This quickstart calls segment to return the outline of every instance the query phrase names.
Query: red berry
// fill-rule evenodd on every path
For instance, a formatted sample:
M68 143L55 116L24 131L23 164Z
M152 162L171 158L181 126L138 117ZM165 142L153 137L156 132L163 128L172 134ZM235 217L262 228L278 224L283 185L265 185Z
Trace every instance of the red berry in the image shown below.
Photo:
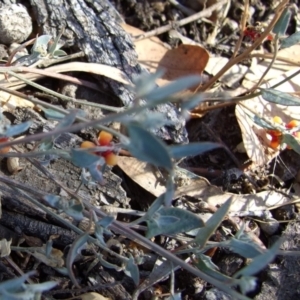
M10 146L6 146L8 147L0 148L0 154L6 154L8 151L9 153L9 151L11 147ZM3 137L1 138L0 139L0 143L3 143L8 141L10 139L7 137Z
M273 136L277 137L282 135L282 132L278 130L267 130L268 133L273 137Z
M285 125L287 129L291 129L295 127L298 127L299 125L299 121L295 120L291 120L288 124Z

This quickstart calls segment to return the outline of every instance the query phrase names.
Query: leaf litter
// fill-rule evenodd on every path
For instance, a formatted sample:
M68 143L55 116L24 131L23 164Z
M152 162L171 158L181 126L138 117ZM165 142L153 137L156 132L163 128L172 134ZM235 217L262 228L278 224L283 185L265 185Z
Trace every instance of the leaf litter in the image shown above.
M268 210L290 202L289 193L268 189L258 190L253 194L245 193L237 194L226 192L219 187L212 184L206 179L184 170L184 163L189 161L184 159L180 169L176 167L174 174L170 174L176 161L172 158L167 146L151 135L141 126L129 121L126 126L130 137L135 143L124 143L125 147L138 158L153 163L151 165L131 157L119 157L118 165L122 171L136 183L158 198L157 207L152 207L152 215L148 215L146 221L149 228L146 235L151 238L156 235L174 235L187 233L191 229L205 225L200 217L186 209L182 211L181 203L188 202L192 199L203 206L218 211L206 222L207 228L200 228L199 232L206 236L197 236L203 247L215 232L229 230L222 221L228 214L228 220L237 225L231 217L261 216L265 213L261 220L271 220ZM183 76L192 75L202 75L205 69L213 76L218 72L213 69L229 62L220 58L213 59L204 46L183 44L170 50L156 36L135 43L140 62L144 67L152 72L162 67L166 70L163 79L157 81L158 85L169 83ZM286 124L292 118L299 119L298 108L270 102L260 97L255 99L247 100L236 106L235 113L241 129L244 146L248 156L255 167L263 167L271 161L280 151L271 151L265 143L263 136L265 129L252 120L256 117L270 121L274 115L280 116ZM258 272L262 264L271 261L278 251L280 241L273 245L269 253L261 247L262 255L253 256L250 251L245 254L254 259L249 265L237 271L236 275L232 278L234 286L238 286L245 293L251 290L254 284L253 274ZM115 265L110 262L102 260L103 265L117 270L124 270L125 274L132 278L137 286L139 284L138 255L133 258L130 249L127 257L117 257L124 261L122 266ZM201 262L205 261L205 271L202 275L204 279L208 273L210 282L220 286L223 285L211 279L228 280L215 272L217 268L213 267L207 252L202 249L203 253L194 253L191 260L201 271ZM248 68L242 65L236 65L231 70L220 77L221 82L232 88L236 86ZM131 84L124 74L116 68L96 70L100 65L91 66L95 69L91 73L103 74L126 85ZM243 224L236 233L234 229L230 234L235 235L230 245L247 251L248 235L243 233ZM80 247L73 244L69 257L67 267L74 284L78 284L71 266L76 263L76 257ZM94 153L81 160L79 156L71 155L70 159L82 168L89 167L91 157L95 158ZM291 89L282 84L284 93L296 93L298 87L296 83L289 82ZM35 256L49 266L54 266L51 257L35 254ZM81 296L87 299L105 299L99 294L87 293ZM163 274L172 276L173 272L179 265L172 263ZM126 29L135 35L144 33L139 30L126 25ZM213 34L207 40L213 40L221 28L219 26ZM82 65L72 67L68 71L78 71ZM284 48L279 53L279 57L288 55ZM271 81L261 87L267 88L276 83ZM252 87L250 82L256 82L252 77L245 86ZM61 256L62 252L58 254L59 266L62 266ZM288 66L283 67L280 71L293 70ZM95 171L100 174L100 164L95 167ZM249 71L257 70L254 62ZM174 200L175 207L168 207L166 203L170 204ZM12 102L16 108L24 104ZM194 92L193 88L190 92L184 91L185 96ZM278 94L278 98L284 101L284 95ZM109 233L108 229L103 227L100 231ZM89 238L85 233L84 245ZM90 218L98 219L95 214ZM102 235L100 240L105 243ZM232 76L232 82L227 81ZM167 173L161 167L167 168ZM174 286L169 289L174 292ZM175 181L176 187L171 186ZM179 250L174 246L173 251ZM282 76L289 76L285 72ZM257 72L254 76L260 77ZM10 106L11 113L14 107ZM285 141L289 140L286 134ZM274 76L271 68L270 74ZM136 293L142 289L137 288ZM264 79L269 80L270 76ZM86 179L87 184L91 183ZM274 63L273 68L277 67Z

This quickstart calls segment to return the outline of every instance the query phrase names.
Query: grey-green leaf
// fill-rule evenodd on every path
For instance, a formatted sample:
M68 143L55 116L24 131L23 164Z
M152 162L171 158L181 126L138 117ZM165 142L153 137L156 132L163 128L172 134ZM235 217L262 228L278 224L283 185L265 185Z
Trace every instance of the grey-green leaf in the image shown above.
M136 286L139 284L140 278L139 274L139 270L137 266L134 261L133 257L131 256L128 260L125 265L124 273L128 276L132 278Z
M190 98L186 100L181 103L181 109L184 110L190 110L197 106L200 102L205 101L205 96L204 98L203 94L196 94L190 97Z
M84 168L82 167L87 168L92 165L99 161L100 157L87 151L81 150L83 149L71 149L71 153L70 151L71 156L71 160L73 164L79 167Z
M45 49L45 51L48 47L48 44L52 37L51 35L44 35L40 36L36 39L34 44L31 50L31 54L32 53L36 52L40 54L44 54L42 50L40 49Z
M250 117L255 123L256 124L262 127L263 128L273 130L271 129L275 129L274 127L270 126L267 122L255 115L252 119L252 117Z
M67 53L65 51L61 50L55 50L53 54L54 57L60 57L67 56Z
M180 78L173 82L165 86L157 88L148 94L146 96L147 100L152 101L157 101L166 98L186 89L193 87L201 83L203 81L202 80L201 76L193 75L189 76L187 76Z
M20 124L9 126L5 133L6 138L7 137L11 137L19 134L24 132L24 131L28 130L32 123L32 121L27 121Z
M211 150L222 147L222 145L217 143L207 142L200 142L198 143L191 143L184 145L179 145L169 146L168 148L170 153L173 158L180 158L188 156L192 156L199 155Z
M68 253L66 261L66 268L67 266L69 276L72 281L72 283L78 287L79 286L73 272L72 266L75 259L77 255L81 250L83 246L87 243L89 236L88 234L84 233L75 240L71 246Z
M262 97L266 100L273 103L289 106L299 106L300 104L300 100L299 98L294 96L287 93L286 93L272 89L262 89Z
M19 287L20 289L23 283L24 284L27 279L37 273L35 271L31 271L21 276L10 280L4 281L0 283L0 292L4 290L10 292L18 291Z
M280 49L288 48L299 43L300 41L300 33L299 31L286 38L281 41L281 44Z
M44 113L44 114L47 119L60 121L61 120L65 117L65 114L64 114L53 109L47 108L45 108L41 106L40 107Z
M157 235L162 234L173 234L190 231L190 230L204 226L203 220L196 215L186 210L181 209L172 207L168 208L163 207L158 211L154 215L152 219L147 221L148 228L146 235L147 238L151 238Z
M103 173L99 169L98 163L97 162L89 166L88 167L89 172L93 180L101 184L105 184L104 183Z
M210 237L215 231L219 226L228 212L229 209L233 200L229 199L212 215L203 228L200 228L195 239L195 242L203 248Z
M64 119L62 119L56 127L56 129L64 128L69 126L72 125L76 118L79 112L78 110L70 110L70 113L66 115L65 115Z
M286 7L279 19L276 23L273 29L273 32L279 36L281 36L285 35L285 33L289 24L291 16L291 12L289 7Z
M238 278L240 276L251 276L255 274L265 267L265 266L273 260L277 253L279 248L282 241L280 238L269 250L264 253L260 255L255 257L250 264L245 267L234 274L234 278Z
M164 70L160 69L153 73L148 73L144 72L138 76L132 79L135 85L135 90L137 97L141 98L152 92L153 90L157 88L157 85L155 81L159 78L161 78L165 72Z
M283 133L282 139L282 143L285 143L293 149L296 153L300 154L300 145L298 140L291 134L285 133L284 135Z
M197 261L196 265L198 269L210 276L222 282L226 282L231 280L231 278L217 271L209 257L208 257L204 255L197 255Z
M221 246L228 247L231 251L240 255L246 258L252 258L256 257L261 254L262 254L262 249L261 249L254 243L250 243L246 241L240 240L233 238L230 239L230 240L221 243Z
M144 216L141 217L131 223L132 224L140 224L140 223L152 218L152 217L156 211L158 211L163 205L165 197L165 193L164 193L158 197L151 205L148 209Z
M170 171L173 166L170 154L167 148L164 143L160 140L153 134L136 124L131 123L127 126L128 132L130 139L130 144L126 146L133 156L140 160L148 162L160 167L163 167Z
M83 207L81 203L76 203L78 204L71 205L65 209L64 210L67 215L71 216L74 220L79 221L80 221L84 218L83 213Z

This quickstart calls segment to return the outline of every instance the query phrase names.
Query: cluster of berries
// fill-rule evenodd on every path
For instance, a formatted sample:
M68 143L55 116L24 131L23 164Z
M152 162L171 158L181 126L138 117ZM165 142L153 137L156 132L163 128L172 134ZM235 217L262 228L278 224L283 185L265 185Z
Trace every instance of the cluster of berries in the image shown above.
M259 22L256 22L254 26L252 26L250 25L245 28L244 32L244 36L253 42L257 40L261 35L264 31L264 30L267 25L263 23ZM272 41L274 39L273 34L270 33L266 38L266 40Z
M96 142L96 144L90 141L85 141L81 144L80 148L93 148L99 146L113 146L112 140L113 136L109 133L105 131L101 131L98 136L98 138ZM109 151L99 152L95 152L95 154L100 156L104 158L107 165L113 166L117 164L117 155L111 150L107 150Z
M272 149L276 149L280 146L282 139L282 134L283 134L280 130L272 129L268 129L267 132L271 137L271 139L269 145ZM291 120L289 123L285 124L279 116L275 116L272 121L276 124L285 126L286 129L290 129L289 130L299 126L300 124L300 122L296 120ZM300 140L300 131L299 131L291 133L296 137L296 138ZM287 144L287 149L291 149L292 148L288 145Z

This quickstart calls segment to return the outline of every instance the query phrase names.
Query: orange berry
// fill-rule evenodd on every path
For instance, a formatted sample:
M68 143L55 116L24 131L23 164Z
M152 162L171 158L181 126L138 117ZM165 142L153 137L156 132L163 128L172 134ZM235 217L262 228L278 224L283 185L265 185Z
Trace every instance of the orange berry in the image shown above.
M113 166L117 164L117 155L112 152L109 153L105 155L105 160L107 165Z
M276 116L274 117L273 118L273 122L277 124L282 124L283 122L281 118L282 117Z
M281 141L280 137L276 136L272 136L272 139L269 145L272 149L277 149L281 142Z
M271 141L270 145L269 146L273 149L277 149L280 144L280 142L278 141Z
M88 141L84 141L80 146L80 148L93 148L97 146L92 142Z
M285 125L287 129L291 129L295 127L299 126L299 121L295 120L291 120L288 124Z
M9 153L9 151L11 147L10 146L6 146L8 147L0 148L0 154L6 154L8 151ZM0 139L0 143L3 143L8 141L10 139L7 137L3 137L1 138Z
M98 136L98 141L101 146L105 146L109 145L113 138L112 134L109 133L105 131L101 131Z

